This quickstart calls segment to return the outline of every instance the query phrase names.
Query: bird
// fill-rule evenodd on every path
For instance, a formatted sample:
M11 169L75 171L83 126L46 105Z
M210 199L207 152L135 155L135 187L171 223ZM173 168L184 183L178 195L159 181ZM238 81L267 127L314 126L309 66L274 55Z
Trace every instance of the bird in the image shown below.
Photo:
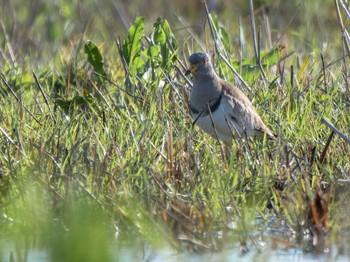
M250 100L240 89L229 82L220 78L215 71L210 60L210 56L204 52L197 52L190 55L189 60L190 68L184 73L187 76L192 73L192 87L189 100L191 113L194 121L200 128L213 137L230 143L234 139L245 140L251 137L263 137L265 136L269 139L275 140L276 138L272 131L266 126L256 111Z

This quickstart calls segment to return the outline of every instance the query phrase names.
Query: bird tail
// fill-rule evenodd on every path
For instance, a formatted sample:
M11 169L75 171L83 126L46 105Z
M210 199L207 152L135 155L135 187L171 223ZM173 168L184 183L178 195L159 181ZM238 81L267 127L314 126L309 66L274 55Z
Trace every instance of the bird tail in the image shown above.
M274 134L271 130L266 127L262 128L256 129L257 133L256 131L257 136L262 137L264 137L266 134L267 139L271 140L275 140L277 139L277 135Z

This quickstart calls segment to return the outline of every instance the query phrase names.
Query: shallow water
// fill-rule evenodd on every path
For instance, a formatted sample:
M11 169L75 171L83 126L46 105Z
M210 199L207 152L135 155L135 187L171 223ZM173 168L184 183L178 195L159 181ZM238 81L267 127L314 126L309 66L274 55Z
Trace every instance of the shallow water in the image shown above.
M241 232L233 220L205 237L201 245L199 239L191 239L191 235L177 232L178 241L170 240L165 237L166 233L158 234L156 230L140 234L141 229L146 230L142 226L136 232L127 227L116 230L114 236L109 230L105 231L106 235L99 235L107 226L98 217L92 221L96 222L85 225L81 222L85 220L90 216L79 217L79 223L71 225L70 229L63 227L52 227L40 234L35 234L30 230L14 235L13 227L9 225L6 233L0 231L0 262L15 261L41 262L56 261L82 261L86 262L93 261L170 261L192 262L199 261L327 261L350 261L350 232L343 232L334 236L330 232L324 249L320 252L316 252L307 233L299 235L288 227L284 221L272 218L267 222L257 216L252 222L256 227L248 232Z
M216 253L209 253L201 254L181 252L177 252L171 249L147 250L145 253L138 248L131 248L133 249L128 249L116 251L111 251L112 255L112 261L152 261L156 262L167 261L171 262L176 261L188 262L205 261L250 261L256 260L259 261L335 261L350 261L349 257L344 255L322 254L321 255L305 254L301 250L287 251L270 251L261 253L257 251L248 252L247 254L241 255L239 249L235 248ZM31 262L43 262L52 261L49 253L47 250L31 249L28 253L26 261ZM11 261L11 250L6 250L1 257L1 261ZM19 261L17 257L13 254L14 261Z
M193 252L177 251L170 247L154 248L140 241L136 241L135 245L131 247L116 246L115 243L111 244L110 253L111 261L152 261L156 262L167 261L171 262L179 261L183 262L210 261L276 261L336 261L350 261L350 257L345 254L339 254L339 250L335 246L331 246L329 253L314 254L305 252L300 249L288 249L272 250L266 247L262 252L251 246L249 251L242 255L239 245L229 245L219 252L205 252L201 253ZM15 251L15 245L8 242L2 245L0 255L0 261L12 261L45 262L53 260L49 249L45 249L31 248L27 251L23 249ZM20 258L15 254L18 254L22 257Z

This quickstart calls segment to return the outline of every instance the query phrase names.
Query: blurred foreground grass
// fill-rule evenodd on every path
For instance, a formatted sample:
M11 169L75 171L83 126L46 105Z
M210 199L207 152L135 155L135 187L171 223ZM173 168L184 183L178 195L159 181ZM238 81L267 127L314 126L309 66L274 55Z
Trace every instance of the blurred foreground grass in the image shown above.
M349 40L342 36L333 1L325 1L326 8L317 7L316 1L288 2L289 9L278 1L261 2L256 6L255 19L260 32L260 56L265 80L255 58L249 16L249 6L241 1L230 7L242 11L241 19L231 18L227 7L223 3L211 7L219 13L210 15L217 35L213 38L200 2L196 3L197 11L171 2L176 15L167 13L166 7L132 20L137 4L89 1L83 2L54 1L50 3L35 0L32 7L21 1L5 1L1 16L2 33L0 37L1 50L0 119L1 137L0 172L1 242L0 256L26 262L31 249L47 250L46 260L63 261L116 261L115 251L136 244L136 250L146 246L180 249L220 251L232 243L239 243L243 254L250 245L259 250L266 242L271 250L277 247L323 252L334 244L337 250L348 250L349 244L338 234L349 230L348 209L341 208L347 203L350 171L349 156L350 144L323 123L322 118L334 124L342 135L349 137ZM217 53L213 59L220 75L240 86L253 101L263 118L278 136L278 142L252 141L230 146L219 143L193 126L188 107L189 84L180 72L185 71L187 55L202 48L213 53L216 45L218 50L242 76L251 88L249 93ZM342 10L346 33L350 21ZM201 28L191 27L193 21L202 21ZM158 13L168 14L168 19L157 18ZM153 6L161 6L161 2L151 1Z

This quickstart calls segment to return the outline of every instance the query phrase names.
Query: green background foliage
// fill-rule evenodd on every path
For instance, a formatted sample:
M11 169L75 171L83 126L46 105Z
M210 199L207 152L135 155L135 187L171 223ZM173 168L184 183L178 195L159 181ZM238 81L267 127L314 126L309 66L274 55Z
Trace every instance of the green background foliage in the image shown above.
M334 1L323 1L322 6L316 1L254 1L256 27L259 33L259 66L254 49L248 1L208 1L214 32L213 38L201 1L64 1L33 1L5 0L0 11L0 200L0 258L29 261L33 250L43 251L46 261L114 261L122 258L127 246L135 246L135 259L144 259L139 251L146 246L154 253L160 250L222 251L233 245L258 247L257 242L268 243L272 250L274 243L288 243L288 249L314 251L308 216L309 206L317 191L322 187L328 195L330 229L327 236L336 249L348 250L349 241L338 232L348 232L349 216L347 209L342 208L348 201L347 184L350 174L349 154L350 145L336 133L326 148L332 130L321 119L329 121L343 134L349 137L350 115L349 54L340 29ZM240 87L252 101L260 115L279 138L276 142L250 140L240 144L226 145L210 137L193 124L188 103L190 80L184 77L189 54L200 50L210 52L217 74ZM224 59L243 77L252 91L247 90ZM348 31L349 23L343 10L344 28Z

